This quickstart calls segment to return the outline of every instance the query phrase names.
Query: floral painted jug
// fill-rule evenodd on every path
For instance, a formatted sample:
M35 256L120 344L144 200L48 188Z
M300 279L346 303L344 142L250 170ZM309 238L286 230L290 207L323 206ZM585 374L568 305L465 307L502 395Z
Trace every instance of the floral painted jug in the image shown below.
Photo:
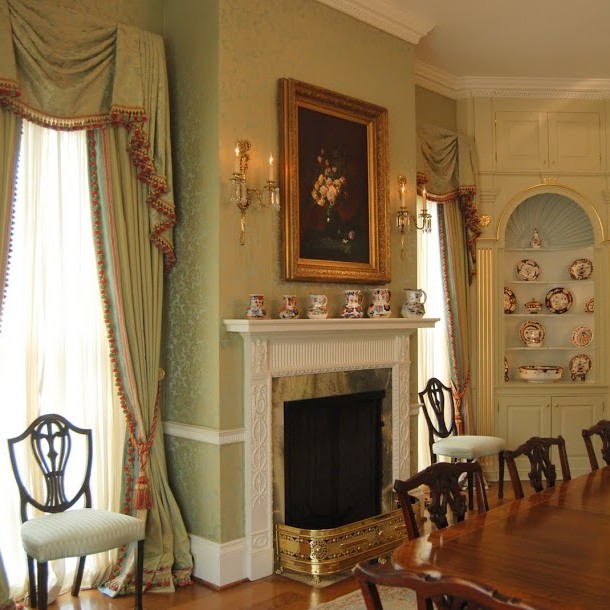
M344 290L345 304L341 310L341 318L362 318L364 314L362 307L363 296L361 290Z
M283 295L282 300L282 304L280 309L279 316L282 319L295 319L299 317L299 312L297 306L296 295Z
M264 307L264 295L260 294L249 294L249 300L250 304L248 309L246 312L246 318L254 320L257 319L264 319L266 316L266 311Z
M327 307L328 300L326 295L322 294L315 294L311 293L309 296L310 300L310 306L307 311L308 318L313 319L323 319L327 318L328 314Z
M424 290L420 289L405 288L404 290L405 294L405 301L400 312L404 318L413 317L423 317L425 313L424 303L427 301L427 296Z
M371 293L373 301L369 306L367 311L368 317L372 318L387 317L391 316L390 302L391 296L390 290L386 289L373 289Z

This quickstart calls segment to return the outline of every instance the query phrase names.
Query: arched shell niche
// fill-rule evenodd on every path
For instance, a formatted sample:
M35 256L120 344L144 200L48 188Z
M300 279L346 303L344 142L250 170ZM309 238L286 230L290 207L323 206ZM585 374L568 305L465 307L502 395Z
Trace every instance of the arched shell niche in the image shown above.
M583 208L570 198L556 193L540 193L526 199L515 208L508 221L505 234L505 248L529 248L534 227L537 228L544 247L550 249L592 246L594 242L593 228L590 220Z

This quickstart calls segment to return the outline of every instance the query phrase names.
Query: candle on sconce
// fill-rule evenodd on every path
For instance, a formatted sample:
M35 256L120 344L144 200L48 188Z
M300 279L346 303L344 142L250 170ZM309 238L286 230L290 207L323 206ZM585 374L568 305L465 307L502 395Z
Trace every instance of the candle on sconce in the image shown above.
M234 173L238 173L237 174L241 173L240 162L240 153L239 148L237 145L234 150L235 154L234 169Z
M405 186L403 183L400 188L400 206L403 207L405 206Z
M269 160L269 181L275 182L275 169L273 156L270 153Z
M425 204L427 200L426 189L424 185L422 192L422 196L425 206Z

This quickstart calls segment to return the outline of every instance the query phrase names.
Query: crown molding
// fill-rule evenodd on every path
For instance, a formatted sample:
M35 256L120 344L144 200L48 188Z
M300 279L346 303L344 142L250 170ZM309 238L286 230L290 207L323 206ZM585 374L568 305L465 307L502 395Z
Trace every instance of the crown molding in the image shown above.
M393 35L410 43L417 44L423 36L427 34L436 24L429 20L425 19L406 10L387 0L377 0L373 9L369 3L359 0L319 0L317 1Z
M599 100L610 99L610 79L571 79L518 77L457 77L421 61L416 61L415 68L415 84L454 100L478 97L543 98L554 98Z

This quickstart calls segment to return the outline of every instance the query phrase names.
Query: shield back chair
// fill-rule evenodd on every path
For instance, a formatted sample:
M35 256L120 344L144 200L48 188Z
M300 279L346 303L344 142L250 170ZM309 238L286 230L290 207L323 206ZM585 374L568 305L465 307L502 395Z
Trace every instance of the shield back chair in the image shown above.
M593 445L593 436L599 436L601 440L601 455L606 464L610 466L610 420L600 420L598 423L587 429L582 429L582 435L587 451L592 471L599 469L598 460Z
M437 456L449 457L452 461L461 460L473 461L488 456L497 456L499 471L498 497L503 498L504 461L502 452L505 447L505 439L493 436L459 434L456 418L462 416L456 412L452 388L443 384L438 378L429 379L424 389L418 393L422 410L428 427L431 463L437 462ZM468 486L469 508L473 508L473 500L472 479L468 477Z
M407 531L407 536L410 540L420 537L420 532L412 506L410 492L424 485L428 487L430 492L430 498L427 509L432 522L440 529L449 526L448 509L450 509L453 523L464 520L467 508L466 501L462 493L460 478L463 474L471 475L476 491L478 513L483 513L488 511L488 503L484 485L483 475L479 462L438 462L428 467L406 480L395 480L394 486L403 514Z
M356 565L352 571L360 586L367 610L384 610L377 586L398 587L414 590L419 598L431 601L428 607L432 608L432 601L436 610L451 610L459 608L465 610L536 610L532 606L522 603L518 598L509 598L491 587L471 581L443 575L438 573L419 573L396 569L384 565L362 562Z
M552 462L551 457L552 447L556 447L558 452L563 480L570 480L571 478L565 441L561 435L557 437L532 437L514 450L504 450L504 457L511 481L514 493L515 499L524 498L524 493L515 460L520 456L526 456L530 464L530 469L528 477L535 492L541 492L544 488L544 478L547 488L554 486L557 478L556 467Z
M61 415L47 414L35 419L20 436L8 439L8 447L13 472L19 489L22 526L21 531L22 544L27 555L28 565L30 604L42 610L47 610L48 561L70 557L79 557L71 592L76 597L79 593L87 555L109 550L137 542L135 585L135 609L142 610L142 600L145 525L142 520L122 513L91 508L90 478L92 465L92 430L76 427ZM23 451L33 451L34 466L42 478L42 489L38 492L24 482L30 478L25 476ZM72 453L72 447L83 446L86 450L86 460L81 460ZM41 516L31 516L32 508L42 512ZM34 560L37 565L37 579L34 572ZM41 478L34 475L33 480Z

